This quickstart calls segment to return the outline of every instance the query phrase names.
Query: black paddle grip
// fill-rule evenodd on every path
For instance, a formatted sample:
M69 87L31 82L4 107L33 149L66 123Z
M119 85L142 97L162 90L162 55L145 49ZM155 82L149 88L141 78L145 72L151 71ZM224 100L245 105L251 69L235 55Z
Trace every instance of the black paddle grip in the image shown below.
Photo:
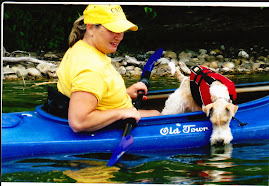
M142 99L145 94L143 90L139 90L138 93L137 99L136 100L134 106L137 110L141 107Z

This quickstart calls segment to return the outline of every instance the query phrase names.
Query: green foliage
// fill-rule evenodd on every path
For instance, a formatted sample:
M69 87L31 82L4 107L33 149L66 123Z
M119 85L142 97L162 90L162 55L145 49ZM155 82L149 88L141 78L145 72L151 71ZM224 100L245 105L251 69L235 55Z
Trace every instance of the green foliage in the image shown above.
M17 50L36 51L54 51L52 50L63 51L68 48L68 37L72 27L73 22L75 21L78 16L77 12L82 12L85 6L52 5L28 5L8 4L4 4L4 47L9 51Z
M68 38L74 22L82 13L86 6L87 5L57 5L35 4L30 5L24 4L4 4L4 46L7 51L21 50L37 52L40 51L56 51L63 52L67 50L68 46ZM143 28L150 27L150 25L157 21L157 9L153 7L137 7L135 8L128 6L124 6L124 12L132 14L127 18L141 24L138 27ZM119 49L124 52L130 50L130 46L138 45L137 35L128 33L129 40L127 36L121 44ZM138 14L137 11L141 11Z
M152 9L153 8L148 7L144 7L145 13L150 17L152 18L150 19L155 19L157 15L157 12Z

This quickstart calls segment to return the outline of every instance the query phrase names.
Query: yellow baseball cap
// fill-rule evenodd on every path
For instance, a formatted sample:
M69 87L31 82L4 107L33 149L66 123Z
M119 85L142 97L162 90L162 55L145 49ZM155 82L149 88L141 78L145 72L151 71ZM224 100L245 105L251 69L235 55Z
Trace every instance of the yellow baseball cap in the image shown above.
M84 24L90 24L88 23L95 24L100 24L102 25L109 30L113 32L118 33L124 32L128 30L136 31L138 30L138 26L134 24L127 20L125 15L120 5L88 5L86 9L85 9L83 13L84 17Z

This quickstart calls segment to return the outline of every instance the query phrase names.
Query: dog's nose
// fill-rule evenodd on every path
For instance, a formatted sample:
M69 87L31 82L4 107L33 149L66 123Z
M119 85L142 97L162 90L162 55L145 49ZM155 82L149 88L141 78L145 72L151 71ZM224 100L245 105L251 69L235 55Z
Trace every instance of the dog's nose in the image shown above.
M223 146L224 144L224 140L222 139L218 139L218 140L215 144L215 146Z

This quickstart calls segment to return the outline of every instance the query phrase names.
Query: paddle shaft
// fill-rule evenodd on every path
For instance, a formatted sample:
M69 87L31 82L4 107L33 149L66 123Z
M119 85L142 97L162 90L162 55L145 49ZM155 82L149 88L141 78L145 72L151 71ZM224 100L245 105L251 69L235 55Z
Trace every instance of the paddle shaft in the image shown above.
M130 134L130 132L134 125L136 125L136 120L133 118L128 118L124 121L126 122L126 126L123 134L122 137L125 137ZM142 99L145 94L143 90L139 90L138 93L138 94L134 107L138 110L140 108L142 101Z
M126 125L122 138L119 144L114 151L107 165L112 167L131 146L133 143L133 138L130 134L132 128L134 128L137 124L136 125L136 120L133 118L127 118L125 121ZM160 58L163 52L163 49L158 49L149 59L144 67L141 77L140 82L143 82L147 87L148 89L149 85L149 78L155 62ZM138 110L140 107L142 100L142 99L145 94L144 90L140 90L137 92L138 94L134 107Z

